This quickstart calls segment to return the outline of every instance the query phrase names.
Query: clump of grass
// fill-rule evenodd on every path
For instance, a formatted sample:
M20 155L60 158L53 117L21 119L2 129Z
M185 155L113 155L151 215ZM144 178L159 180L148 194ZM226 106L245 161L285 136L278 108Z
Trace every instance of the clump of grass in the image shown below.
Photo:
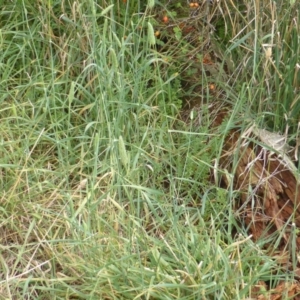
M229 121L217 132L209 132L213 116L203 116L196 133L193 127L176 128L178 114L185 94L182 84L187 75L180 72L186 67L181 55L186 54L189 45L187 41L178 41L162 54L154 46L154 7L134 1L83 1L72 3L41 1L35 7L28 0L18 4L8 3L0 9L1 40L0 71L1 80L0 109L1 156L0 177L2 190L0 201L1 212L0 293L4 298L17 299L228 299L247 297L252 285L262 278L276 282L286 277L284 270L274 271L277 267L275 262L247 237L247 233L237 226L230 204L234 197L232 191L225 190L208 180L216 156L220 155L223 138L245 107L245 103L235 107ZM242 79L250 78L249 87L253 87L256 78L262 86L275 64L258 61L250 73L242 70ZM234 63L234 68L239 69L232 54L242 43L238 26L244 27L244 19L232 23L224 13L225 24L235 33L231 40L233 46L226 53ZM283 48L278 48L277 69L287 72L280 59L289 59ZM294 29L290 53L296 54L296 33ZM233 88L227 89L227 97L239 94ZM288 102L285 106L294 107L296 117L297 102ZM209 81L204 74L200 86L206 85ZM276 78L274 86L280 89L282 84ZM262 113L267 106L264 102L259 108ZM289 57L291 69L296 60ZM234 228L237 233L238 242L232 234ZM295 81L290 72L289 84ZM246 30L252 31L252 22ZM203 99L208 92L203 89ZM245 54L238 50L239 57Z
M219 4L219 10L223 12L223 19L220 18L220 23L223 24L222 38L226 45L226 49L224 58L231 71L238 73L239 77L233 76L232 84L238 85L243 82L247 86L248 94L249 104L253 110L257 112L261 121L274 130L284 131L286 126L290 126L291 132L296 132L298 125L299 110L297 105L298 101L299 79L298 68L299 46L299 28L298 24L299 16L296 3L270 2L262 3L254 2L248 3L242 3L238 6L233 6Z

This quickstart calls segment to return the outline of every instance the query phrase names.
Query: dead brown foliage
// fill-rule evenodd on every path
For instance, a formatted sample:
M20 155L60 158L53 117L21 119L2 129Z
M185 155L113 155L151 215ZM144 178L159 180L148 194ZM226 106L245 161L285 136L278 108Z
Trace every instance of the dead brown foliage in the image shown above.
M300 264L298 261L296 269L292 267L292 256L296 252L300 250L300 233L297 229L300 225L300 205L299 180L296 173L291 169L282 156L271 151L268 147L264 147L260 142L258 137L251 134L243 138L242 130L232 130L226 137L220 162L220 169L230 170L235 174L231 183L226 176L223 176L223 183L228 187L233 184L234 190L239 191L239 201L237 201L234 208L238 219L246 226L254 241L258 241L259 239L270 240L265 247L277 262L295 274L295 279L300 280ZM286 299L287 294L292 299L299 299L300 285L298 281L294 283L281 282L273 290L264 283L259 284L259 289L253 288L253 293L254 299L262 300L267 299ZM223 115L215 120L215 126L219 125L226 114L224 112ZM274 246L274 239L278 240L277 247ZM260 293L263 284L265 293Z
M254 241L264 240L269 242L265 244L265 248L278 264L293 273L296 280L295 283L281 282L274 288L263 281L252 287L250 299L264 300L269 299L275 300L280 299L300 299L300 263L298 262L295 270L292 263L292 256L300 250L300 233L297 229L300 225L300 188L298 176L290 167L279 153L273 152L260 141L258 137L250 132L245 137L243 129L236 129L229 132L226 136L218 168L233 174L233 179L223 175L221 184L228 188L232 185L234 190L238 192L239 196L234 205L236 217L248 230ZM215 115L212 126L217 130L228 114L227 109L223 109L218 105L210 105L211 116ZM188 123L190 106L181 116L184 121ZM194 107L197 113L201 108ZM273 245L276 239L277 246Z

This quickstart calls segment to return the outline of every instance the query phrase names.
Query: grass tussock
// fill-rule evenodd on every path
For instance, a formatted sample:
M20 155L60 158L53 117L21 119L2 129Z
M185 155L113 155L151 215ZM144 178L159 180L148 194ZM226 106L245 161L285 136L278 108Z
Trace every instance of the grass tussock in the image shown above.
M226 134L233 128L254 122L272 130L286 132L290 144L297 146L299 110L299 6L296 1L242 1L237 5L227 1L218 1L201 5L204 14L188 6L185 1L156 3L139 1L39 1L34 4L30 0L8 2L0 7L0 182L1 186L0 199L0 299L247 299L261 280L273 287L283 280L291 283L295 276L288 272L263 250L263 243L254 243L232 209L240 193L232 188L226 189L219 184L220 175L232 178L233 170L219 170L218 164ZM226 108L230 112L217 129L212 127L221 110L210 110L213 105ZM183 122L179 112L194 100L201 109L186 113L189 121ZM165 14L169 20L167 25L162 19ZM197 117L197 127L192 123Z

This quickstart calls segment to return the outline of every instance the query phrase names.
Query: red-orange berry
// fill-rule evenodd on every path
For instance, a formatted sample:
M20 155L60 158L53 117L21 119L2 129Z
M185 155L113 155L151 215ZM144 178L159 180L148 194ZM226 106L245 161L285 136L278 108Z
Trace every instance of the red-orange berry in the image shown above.
M168 16L164 15L166 16L163 16L162 20L164 23L168 23L169 21L169 20Z

